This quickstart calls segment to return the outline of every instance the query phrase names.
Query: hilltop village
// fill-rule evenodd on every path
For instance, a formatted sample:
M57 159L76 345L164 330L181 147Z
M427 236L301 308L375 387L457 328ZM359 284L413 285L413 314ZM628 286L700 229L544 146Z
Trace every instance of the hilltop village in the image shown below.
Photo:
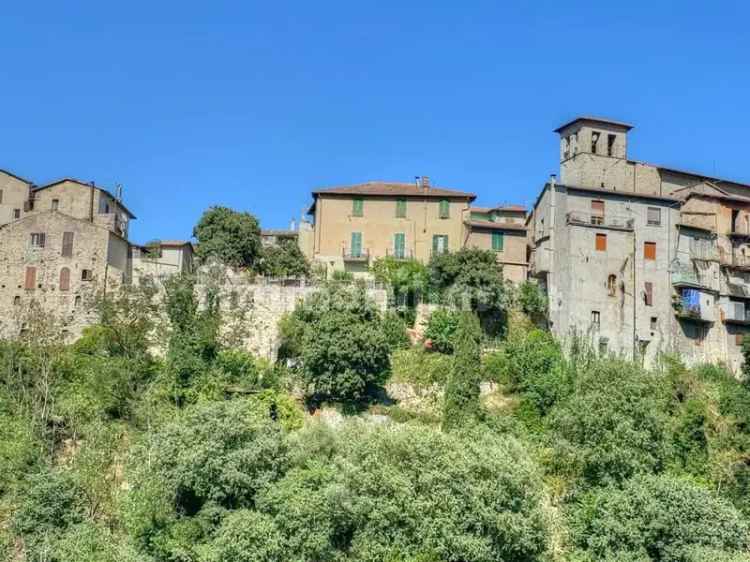
M548 296L548 325L557 338L585 337L598 352L642 358L651 365L661 353L677 353L688 363L720 362L737 371L742 363L741 344L750 324L750 186L725 179L635 161L628 157L628 137L632 124L583 115L555 129L560 143L560 171L542 184L532 209L516 205L478 206L472 191L434 185L425 175L413 182L370 181L355 185L314 189L307 215L291 230L266 230L261 233L266 246L293 239L307 258L329 277L342 270L355 277L370 277L372 263L381 258L426 262L435 255L472 247L494 252L504 279L516 284L531 280ZM91 318L83 303L94 293L138 283L143 276L164 277L194 270L194 247L190 240L163 240L144 246L129 241L129 225L136 217L119 194L92 183L69 178L41 186L7 171L0 171L0 314L5 334L21 331L18 311L33 301L68 321L74 336Z

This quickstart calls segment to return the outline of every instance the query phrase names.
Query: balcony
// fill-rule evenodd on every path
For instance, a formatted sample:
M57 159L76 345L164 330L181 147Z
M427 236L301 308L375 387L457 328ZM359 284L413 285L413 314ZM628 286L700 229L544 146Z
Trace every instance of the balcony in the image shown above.
M675 295L673 302L673 307L675 311L675 315L678 319L692 322L708 324L714 321L709 307L703 307L701 304L701 292L695 288L685 288L681 290L679 295Z
M674 287L685 287L704 288L704 285L695 271L685 270L680 270L676 271L673 271L671 275L671 281Z
M369 262L369 249L345 248L342 251L343 262L356 262L365 263Z
M634 229L634 219L627 217L608 214L599 214L574 211L566 214L566 223L570 225L612 229L616 230L631 231Z
M747 326L750 325L750 303L744 302L730 301L728 305L724 305L721 314L722 321L726 324L731 324Z
M387 249L386 252L386 256L393 259L398 260L410 260L414 258L413 252L411 250L403 249L395 250L397 249Z
M726 252L721 252L720 257L720 262L721 266L742 271L750 271L750 257L744 256L732 255Z

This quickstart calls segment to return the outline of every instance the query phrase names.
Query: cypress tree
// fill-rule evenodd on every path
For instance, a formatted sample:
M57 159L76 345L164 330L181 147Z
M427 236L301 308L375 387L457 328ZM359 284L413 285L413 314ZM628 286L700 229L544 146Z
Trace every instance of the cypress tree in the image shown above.
M481 334L480 324L476 315L465 311L460 318L455 337L455 352L452 370L445 392L443 418L442 426L445 431L468 425L480 418L480 386L481 352L480 348Z

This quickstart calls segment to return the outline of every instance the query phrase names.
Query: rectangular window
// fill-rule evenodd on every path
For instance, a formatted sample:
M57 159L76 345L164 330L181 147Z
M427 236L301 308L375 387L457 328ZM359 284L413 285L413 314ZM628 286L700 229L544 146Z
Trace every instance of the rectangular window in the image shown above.
M647 207L647 226L660 226L661 222L661 209L657 207Z
M53 199L51 202L51 210L53 211L57 211L59 206L59 200L57 199Z
M592 325L596 328L599 328L600 324L600 312L598 311L592 311L591 314L591 321Z
M653 332L654 331L657 329L658 325L658 317L651 317L650 320L650 328Z
M644 242L644 259L647 260L652 261L656 259L656 242Z
M73 250L74 232L64 232L63 235L62 251L61 255L64 257L73 257Z
M92 270L87 269L83 269L81 272L81 280L84 281L89 281L93 280L93 274Z
M595 247L596 251L602 251L602 252L607 250L607 235L605 234L597 233L595 240Z
M501 232L492 232L492 249L497 252L502 252L504 249L504 234Z
M439 216L441 219L445 219L449 218L450 212L450 205L448 199L444 199L440 201L439 208Z
M600 134L599 132L592 132L591 143L591 153L593 154L597 154L598 142L599 142Z
M356 217L363 217L363 208L364 200L361 198L354 198L353 200L352 215Z
M46 239L45 233L31 233L31 248L44 248Z
M14 209L13 212L13 218L16 219L20 219L21 213L21 209Z
M738 334L735 334L735 345L740 346L744 345L743 344L744 338L744 334L740 333L736 333Z
M27 267L25 271L25 279L24 288L27 290L34 290L36 287L36 267Z
M353 232L351 236L351 249L350 249L352 257L362 257L362 232Z
M644 302L646 306L653 306L653 282L644 282Z
M0 190L0 204L4 203L3 202L3 190Z
M433 235L433 254L438 255L443 254L448 252L448 235Z
M405 258L405 233L396 233L394 236L394 256L397 258Z
M609 134L607 140L607 153L609 157L614 156L614 147L616 139L616 135L612 134Z
M407 203L406 199L398 199L396 202L396 218L406 218L406 209Z
M605 202L601 200L591 200L591 224L598 225L604 224L603 223L605 211Z

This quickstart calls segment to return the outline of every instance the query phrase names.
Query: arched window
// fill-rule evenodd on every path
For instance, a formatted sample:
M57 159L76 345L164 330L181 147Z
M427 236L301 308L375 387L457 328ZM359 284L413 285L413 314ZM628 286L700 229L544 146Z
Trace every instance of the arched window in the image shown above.
M77 309L80 307L81 303L81 296L76 296L74 302L74 308Z
M21 297L19 296L15 296L13 302L14 305L17 306L21 304Z
M617 280L617 279L616 275L612 274L611 273L608 277L607 285L609 296L616 296Z
M66 267L63 267L60 272L59 289L62 292L66 292L70 290L70 269Z

